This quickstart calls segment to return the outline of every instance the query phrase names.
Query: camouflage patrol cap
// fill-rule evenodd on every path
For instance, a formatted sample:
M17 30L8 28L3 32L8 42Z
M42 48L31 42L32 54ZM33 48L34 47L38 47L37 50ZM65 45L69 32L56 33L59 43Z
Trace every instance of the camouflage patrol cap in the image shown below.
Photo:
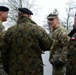
M27 8L18 8L18 10L24 13L28 14L33 15L32 11L31 11Z
M52 13L48 15L47 18L48 19L54 18L58 18L58 14L52 14Z
M3 12L9 11L9 8L5 6L0 6L0 11L5 11Z

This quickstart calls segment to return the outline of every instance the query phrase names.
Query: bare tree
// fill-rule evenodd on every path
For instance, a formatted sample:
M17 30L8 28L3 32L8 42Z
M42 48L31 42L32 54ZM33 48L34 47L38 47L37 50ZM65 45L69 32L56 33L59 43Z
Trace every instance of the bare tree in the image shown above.
M10 10L9 13L8 24L6 25L10 25L10 26L14 24L12 22L16 23L18 18L18 8L26 7L27 8L31 10L35 13L37 14L38 11L40 7L37 5L36 0L6 0L8 1L3 0L3 4L4 3L8 6Z
M18 12L17 14L18 11L18 7L19 8L25 7L30 9L33 8L34 4L34 2L30 3L30 1L28 0L8 0L8 3L7 3L10 8L10 13L9 11L10 17L11 19L15 21L17 21ZM31 0L33 1L35 0Z
M70 28L73 24L73 20L75 19L73 19L76 11L74 10L76 10L76 6L75 1L69 0L68 1L66 4L67 5L66 10L66 19L65 17L63 22L62 20L63 25L65 26L67 30L70 29Z

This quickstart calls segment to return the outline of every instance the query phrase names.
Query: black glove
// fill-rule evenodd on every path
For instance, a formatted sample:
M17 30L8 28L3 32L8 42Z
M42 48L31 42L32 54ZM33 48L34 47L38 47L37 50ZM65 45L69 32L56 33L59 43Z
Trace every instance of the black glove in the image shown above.
M76 31L76 28L75 27L72 31L71 29L71 32L67 35L71 37Z
M57 61L52 62L52 65L58 68L62 67L66 64L59 60Z

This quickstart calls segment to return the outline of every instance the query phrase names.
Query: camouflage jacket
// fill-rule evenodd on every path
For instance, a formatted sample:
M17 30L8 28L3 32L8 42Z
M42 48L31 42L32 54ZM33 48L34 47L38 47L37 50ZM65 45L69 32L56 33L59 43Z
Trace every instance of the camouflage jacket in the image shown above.
M2 45L4 33L3 28L4 30L4 28L1 21L0 22L0 69L4 68L3 67L1 57Z
M70 39L68 47L67 60L67 64L66 68L67 68L66 74L69 75L75 75L76 73L76 34L75 32L71 38L70 36Z
M69 39L68 34L68 32L64 27L60 26L59 27L55 29L52 33L51 37L57 42L57 45L52 49L50 49L50 58L49 59L51 63L52 61L52 56L55 55L59 55L60 54L61 55L59 59L60 60L64 62L67 60L67 53L68 47L67 49Z
M70 36L70 39L68 47L69 48L68 53L68 58L75 57L76 59L75 55L76 57L76 34L75 32L71 38Z
M49 50L53 42L53 41L44 30L44 29L39 26L34 22L26 17L21 17L20 19L19 17L18 24L14 26L9 28L6 33L4 37L3 49L2 56L3 63L5 71L8 73L10 74L8 75L43 75L43 67L42 56L41 58L42 51L44 51Z

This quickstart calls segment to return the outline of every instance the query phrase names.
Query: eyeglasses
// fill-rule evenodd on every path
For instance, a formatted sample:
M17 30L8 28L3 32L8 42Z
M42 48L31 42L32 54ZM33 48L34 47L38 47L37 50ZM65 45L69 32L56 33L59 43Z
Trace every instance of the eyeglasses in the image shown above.
M55 18L51 18L47 20L52 21L55 20L53 19Z

